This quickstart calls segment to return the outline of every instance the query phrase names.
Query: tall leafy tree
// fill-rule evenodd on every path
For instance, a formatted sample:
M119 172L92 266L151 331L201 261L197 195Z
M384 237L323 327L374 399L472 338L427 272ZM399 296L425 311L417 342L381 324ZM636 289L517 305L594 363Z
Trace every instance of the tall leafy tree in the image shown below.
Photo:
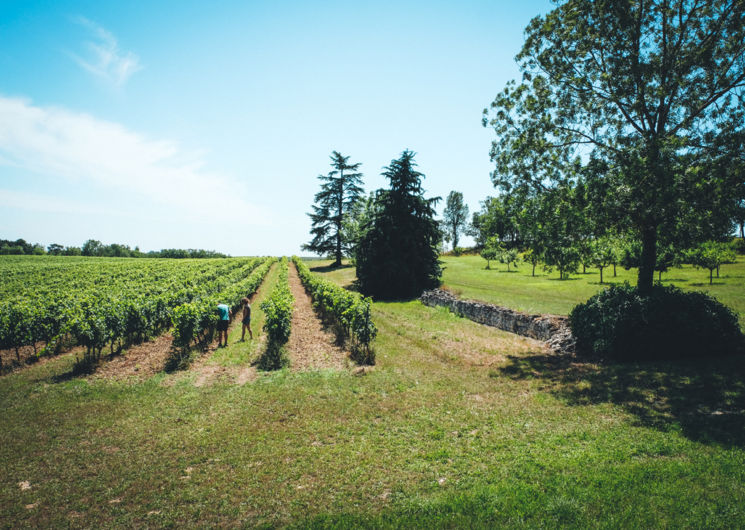
M419 295L423 290L438 286L441 270L438 258L438 246L442 238L439 224L435 219L435 205L439 198L425 198L421 182L425 175L415 170L414 153L406 149L398 159L391 161L382 174L390 182L390 189L376 191L376 205L369 210L371 214L362 230L354 253L359 288L365 294L385 299L406 298Z
M340 266L344 255L349 253L350 247L349 242L345 237L344 225L346 217L362 195L362 173L358 171L361 163L349 164L349 158L334 150L330 157L332 169L326 176L320 174L318 178L321 182L321 189L314 197L313 213L308 214L312 221L311 233L314 238L307 244L303 245L302 249L324 255L333 255L335 260L334 266Z
M705 154L718 148L717 139L723 131L743 131L743 92L745 85L745 2L737 0L560 0L558 6L545 16L535 17L526 29L526 42L517 57L524 77L521 83L510 82L485 112L484 124L493 126L499 139L492 144L491 157L496 163L493 182L508 190L516 186L536 190L572 179L573 169L590 155L616 169L598 178L609 178L608 192L624 215L613 222L620 231L632 230L643 245L637 283L641 292L651 291L659 236L666 227L674 226L692 185L718 179L717 172L701 171L697 179L679 179L682 157ZM710 187L727 192L728 187Z
M481 204L481 211L473 213L471 224L467 233L476 239L478 245L483 246L489 237L496 236L500 241L515 244L519 241L519 232L517 224L517 215L521 205L522 196L514 194L504 194L497 197L487 197Z
M459 238L465 231L468 223L469 207L463 202L463 193L456 191L451 191L446 200L446 205L443 214L443 223L445 227L445 236L452 244L454 249L458 246Z

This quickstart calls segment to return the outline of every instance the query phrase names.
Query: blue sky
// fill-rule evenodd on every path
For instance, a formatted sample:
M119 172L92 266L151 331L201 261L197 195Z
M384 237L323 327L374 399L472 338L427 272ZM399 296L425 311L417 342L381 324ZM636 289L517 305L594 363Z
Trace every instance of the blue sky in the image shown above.
M88 238L139 246L144 250L176 247L214 249L236 255L293 254L310 238L307 213L318 186L317 175L329 171L329 155L334 149L361 163L366 191L386 186L380 170L407 148L416 152L428 197L461 190L473 213L486 196L495 193L488 176L492 168L488 154L493 132L480 126L481 112L509 80L519 75L513 58L522 44L524 28L532 17L552 9L549 1L371 2L220 1L50 2L2 0L0 10L0 238L79 246Z

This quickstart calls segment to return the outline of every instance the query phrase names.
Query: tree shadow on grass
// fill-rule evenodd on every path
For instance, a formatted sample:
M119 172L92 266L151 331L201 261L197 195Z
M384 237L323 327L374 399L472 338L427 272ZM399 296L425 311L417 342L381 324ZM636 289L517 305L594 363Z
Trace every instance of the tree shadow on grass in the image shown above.
M602 364L580 363L573 359L542 354L523 357L509 356L509 364L500 369L501 374L516 380L538 378L546 381L550 391L570 405L577 406L610 403L620 406L636 417L640 425L665 431L679 425L683 435L696 442L734 447L745 447L745 357L736 356L699 361L614 364Z
M310 267L309 270L316 273L323 273L351 268L355 267L350 264L342 264L341 266L337 266L331 265Z

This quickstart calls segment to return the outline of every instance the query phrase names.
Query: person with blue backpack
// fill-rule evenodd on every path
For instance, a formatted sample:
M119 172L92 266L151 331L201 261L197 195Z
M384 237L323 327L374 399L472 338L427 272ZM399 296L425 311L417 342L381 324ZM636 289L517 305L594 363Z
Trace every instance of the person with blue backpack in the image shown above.
M228 327L232 313L228 305L227 304L220 303L217 307L219 318L217 325L218 337L218 347L223 346L227 347L228 343ZM224 345L222 343L223 333L224 335Z

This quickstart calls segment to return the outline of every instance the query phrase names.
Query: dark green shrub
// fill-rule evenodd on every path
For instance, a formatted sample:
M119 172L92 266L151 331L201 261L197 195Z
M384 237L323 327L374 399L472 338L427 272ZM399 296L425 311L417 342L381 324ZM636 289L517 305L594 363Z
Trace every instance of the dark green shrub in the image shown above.
M735 313L721 303L701 292L684 292L676 287L655 285L650 296L641 296L636 288L626 284L619 286L613 286L593 296L585 303L575 306L570 314L570 325L577 342L577 351L579 355L607 358L621 361L636 360L702 358L743 352L743 337Z

